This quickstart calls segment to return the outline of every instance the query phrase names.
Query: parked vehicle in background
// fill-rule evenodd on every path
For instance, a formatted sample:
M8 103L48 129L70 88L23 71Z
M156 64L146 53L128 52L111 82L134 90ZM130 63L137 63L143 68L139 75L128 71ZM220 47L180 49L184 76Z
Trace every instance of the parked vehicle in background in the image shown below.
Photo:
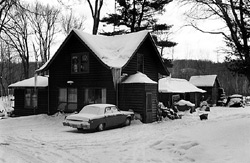
M126 126L130 125L131 121L132 120L134 116L134 112L126 111L120 111L115 105L111 104L93 104L83 107L82 109L79 113L75 114L72 114L66 117L62 124L65 126L69 126L75 128L79 130L96 130L101 131L107 128L109 128L119 126Z
M238 94L233 94L235 95L232 95L228 97L226 105L230 107L244 107L245 104L243 100L243 96Z
M187 101L182 99L180 100L174 104L177 108L179 112L180 111L185 111L190 110L190 113L193 113L195 108L195 104L194 104L189 101Z
M246 96L246 100L245 98L246 101L245 102L247 106L250 106L250 96Z

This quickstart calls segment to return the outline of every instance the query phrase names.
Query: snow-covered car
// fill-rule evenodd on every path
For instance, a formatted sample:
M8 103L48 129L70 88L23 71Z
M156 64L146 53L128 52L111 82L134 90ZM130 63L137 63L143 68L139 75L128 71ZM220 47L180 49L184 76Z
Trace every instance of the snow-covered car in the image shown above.
M238 94L234 94L234 95L229 96L227 100L227 105L230 107L244 107L243 96Z
M188 101L181 99L183 100L179 100L176 104L175 102L175 106L177 106L178 111L185 111L190 110L190 112L193 112L195 107L195 104L194 104L189 101Z
M107 128L109 128L119 126L126 126L130 125L131 121L132 120L134 116L134 112L126 111L122 111L118 109L116 105L110 104L90 104L92 105L87 105L81 109L83 110L76 114L72 114L66 117L63 123L64 126L68 126L79 129L80 130L84 129L85 130L90 130L95 129L99 131L101 131Z

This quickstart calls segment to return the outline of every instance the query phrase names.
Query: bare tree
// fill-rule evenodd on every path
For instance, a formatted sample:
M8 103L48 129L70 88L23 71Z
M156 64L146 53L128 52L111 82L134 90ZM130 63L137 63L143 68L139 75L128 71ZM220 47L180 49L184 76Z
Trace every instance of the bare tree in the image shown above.
M17 53L21 60L21 61L23 68L23 73L25 78L29 78L29 60L30 56L29 51L28 40L30 35L28 31L29 31L29 25L27 15L27 11L20 5L15 5L15 6L12 11L7 14L8 24L5 25L5 30L3 30L3 32L5 36L1 36L1 40L2 38L6 43L8 45Z
M50 52L51 46L54 40L54 37L57 32L56 25L60 11L54 7L52 7L48 5L45 6L38 2L37 3L36 1L35 6L31 7L29 14L29 21L30 19L32 29L35 36L35 42L33 42L33 47L34 51L37 56L41 57L42 64L43 64L49 60L50 56Z
M100 15L103 4L104 1L102 0L86 0L88 4L91 11L92 19L93 19L92 34L96 35L98 31L100 19ZM58 0L58 2L67 8L71 8L70 6L72 5L68 5L69 1L67 1L67 5L63 0ZM72 0L73 2L78 1L83 1L81 0Z
M0 41L0 79L1 95L5 95L4 96L8 94L7 89L8 91L8 85L12 83L17 80L20 80L20 75L17 74L21 72L16 69L15 58L16 60L15 55L13 55L12 49L5 41L1 40Z
M4 28L6 23L8 22L7 15L13 6L17 3L18 3L18 0L0 0L0 34L1 32Z
M84 19L80 18L76 18L78 17L74 16L73 13L71 9L70 13L64 16L62 16L61 22L61 26L65 35L68 35L72 29L84 29L83 23L85 19L84 17Z
M95 0L94 4L92 4L90 0L87 0L88 3L91 10L92 17L93 19L93 23L92 34L96 35L98 31L100 19L100 15L101 9L103 5L103 0Z
M188 5L193 4L192 8L189 11L189 16L194 20L202 20L213 19L217 18L223 21L225 26L226 27L211 31L207 31L201 28L194 23L191 23L191 25L198 30L206 33L215 34L222 34L228 47L229 48L224 50L228 54L225 60L228 64L228 69L238 74L242 74L246 76L249 82L250 80L250 36L250 0L179 0L183 2Z

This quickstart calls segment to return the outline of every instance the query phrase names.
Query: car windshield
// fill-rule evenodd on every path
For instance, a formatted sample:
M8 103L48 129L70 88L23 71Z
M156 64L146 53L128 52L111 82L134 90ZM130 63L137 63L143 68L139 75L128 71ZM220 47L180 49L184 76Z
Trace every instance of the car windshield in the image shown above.
M99 115L104 114L104 109L96 106L86 106L78 113L92 114Z

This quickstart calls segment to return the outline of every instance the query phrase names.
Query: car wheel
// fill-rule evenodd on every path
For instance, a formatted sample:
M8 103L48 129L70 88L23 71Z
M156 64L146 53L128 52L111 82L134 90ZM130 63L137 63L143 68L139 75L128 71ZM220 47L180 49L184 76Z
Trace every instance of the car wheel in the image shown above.
M82 128L77 128L78 131L82 131L84 129Z
M99 132L100 131L103 131L105 129L105 125L102 123L103 124L99 124L97 128Z
M129 126L131 123L131 118L126 118L125 125L125 126Z

